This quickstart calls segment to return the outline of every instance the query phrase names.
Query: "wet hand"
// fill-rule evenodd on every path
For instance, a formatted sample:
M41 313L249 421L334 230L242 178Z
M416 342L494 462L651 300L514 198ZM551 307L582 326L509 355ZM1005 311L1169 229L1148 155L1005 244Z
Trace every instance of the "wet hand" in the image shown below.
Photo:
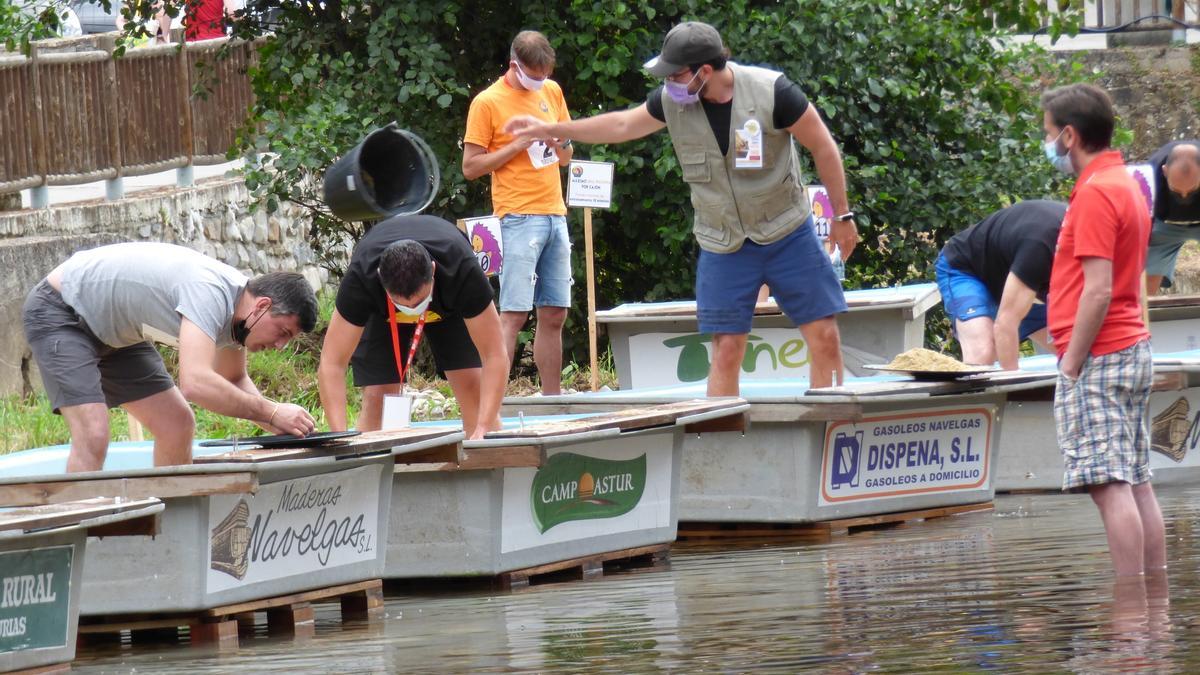
M830 231L829 238L839 246L843 261L847 261L853 250L857 245L859 241L859 237L856 225L853 220L845 220L843 221L833 220L830 225Z
M299 436L305 436L315 431L315 422L311 415L302 407L288 403L280 403L278 408L273 415L269 423L283 433Z

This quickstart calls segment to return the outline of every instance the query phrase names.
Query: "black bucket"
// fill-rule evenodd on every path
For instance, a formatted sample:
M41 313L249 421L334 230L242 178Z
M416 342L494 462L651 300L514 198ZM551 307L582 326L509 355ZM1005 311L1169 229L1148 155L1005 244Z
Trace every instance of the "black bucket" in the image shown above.
M397 215L409 215L419 213L431 203L440 186L440 174L436 158L427 144L419 136L400 128L394 122L368 134L364 140L347 153L325 172L323 187L325 202L336 217L349 221L372 220Z

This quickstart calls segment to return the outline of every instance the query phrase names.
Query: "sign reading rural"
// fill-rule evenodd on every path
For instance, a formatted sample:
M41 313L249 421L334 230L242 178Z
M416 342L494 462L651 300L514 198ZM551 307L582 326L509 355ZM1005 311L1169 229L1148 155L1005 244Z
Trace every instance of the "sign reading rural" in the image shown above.
M977 489L986 484L989 470L989 449L994 413L992 407L962 408L868 417L856 422L833 422L827 425L822 462L820 506L860 500L899 497L917 494Z
M542 466L536 469L507 469L504 476L502 552L506 552L600 535L669 526L673 446L669 435L661 435L662 441L646 436L644 443L604 451L603 457L593 453L559 452L550 455Z
M15 551L0 553L0 654L29 649L62 648L68 644L70 593L74 546L65 545L47 548Z
M327 474L261 485L255 495L214 495L209 498L210 551L206 590L210 593L261 582L376 559L382 543L377 541L379 488L383 466L373 465Z

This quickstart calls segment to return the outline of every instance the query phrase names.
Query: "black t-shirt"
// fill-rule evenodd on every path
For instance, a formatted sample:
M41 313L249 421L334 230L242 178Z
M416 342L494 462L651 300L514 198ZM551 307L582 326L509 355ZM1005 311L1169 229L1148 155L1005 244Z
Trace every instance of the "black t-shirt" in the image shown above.
M772 122L774 129L778 130L790 128L806 111L809 105L808 99L797 85L781 74L776 80L774 86L774 109ZM701 98L701 103L723 156L728 153L732 100L725 103L713 103ZM666 122L662 101L663 86L660 85L650 92L647 99L647 109L652 117L661 122Z
M1195 225L1200 223L1200 191L1194 192L1185 199L1170 190L1163 172L1163 167L1172 149L1177 146L1185 143L1200 146L1200 141L1185 140L1171 142L1158 149L1149 159L1155 178L1155 194L1154 217L1169 223L1183 225Z
M1058 234L1067 209L1066 203L1044 200L1028 200L993 213L983 220L951 238L942 251L952 267L969 273L983 282L996 302L1000 301L1005 283L1010 272L1037 293L1037 298L1045 302Z
M373 226L356 245L336 297L336 309L347 321L357 326L365 326L372 314L388 317L388 299L377 272L380 257L387 246L398 240L412 239L424 246L435 263L433 294L429 310L443 317L473 318L483 312L494 299L493 290L465 235L449 222L433 216L418 215L392 217Z

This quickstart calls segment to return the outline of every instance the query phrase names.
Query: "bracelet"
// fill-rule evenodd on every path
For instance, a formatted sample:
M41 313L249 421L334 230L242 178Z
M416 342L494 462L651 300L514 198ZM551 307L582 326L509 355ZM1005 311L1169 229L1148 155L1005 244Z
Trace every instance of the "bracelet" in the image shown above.
M275 402L274 408L268 420L268 426L273 426L273 421L274 417L278 410L280 406L280 402Z

